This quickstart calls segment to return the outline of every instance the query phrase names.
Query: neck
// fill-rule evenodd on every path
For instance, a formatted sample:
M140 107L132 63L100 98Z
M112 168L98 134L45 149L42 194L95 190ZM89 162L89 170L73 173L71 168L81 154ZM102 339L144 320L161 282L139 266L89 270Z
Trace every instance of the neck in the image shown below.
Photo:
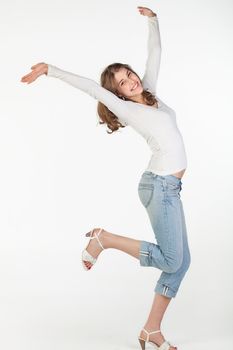
M135 102L142 103L142 104L145 103L144 99L141 93L140 95L134 96L131 98L130 99Z

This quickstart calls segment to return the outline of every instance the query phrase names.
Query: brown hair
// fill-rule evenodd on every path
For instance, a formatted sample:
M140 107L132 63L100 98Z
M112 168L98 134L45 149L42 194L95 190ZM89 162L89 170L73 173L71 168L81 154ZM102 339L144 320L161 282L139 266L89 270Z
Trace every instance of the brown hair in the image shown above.
M101 86L105 88L113 93L117 96L122 99L117 93L116 84L114 73L119 71L120 68L125 68L129 70L133 73L136 74L141 83L141 80L137 73L127 64L119 63L113 63L105 68L101 75L100 80ZM105 124L106 122L108 128L112 130L111 132L108 131L106 132L111 134L115 131L117 131L120 127L124 128L125 126L121 124L117 116L113 113L102 103L98 101L97 110L98 114L100 118L99 124ZM142 95L146 104L151 106L157 102L155 96L150 92L146 90L143 90ZM129 100L131 99L124 98L124 100Z

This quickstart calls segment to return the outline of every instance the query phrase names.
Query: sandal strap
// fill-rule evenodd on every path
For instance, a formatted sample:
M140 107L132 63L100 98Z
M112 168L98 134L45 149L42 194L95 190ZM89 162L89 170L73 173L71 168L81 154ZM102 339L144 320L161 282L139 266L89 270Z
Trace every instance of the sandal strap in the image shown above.
M95 232L93 237L92 238L92 234L94 230L94 228L91 232L91 238L89 239L93 239L96 238L100 246L103 250L105 249L101 243L98 236L99 236L103 229L102 228L98 231L97 235Z
M82 254L82 259L83 261L87 261L91 263L91 264L95 264L95 263L97 259L95 258L86 251L88 250L84 250Z
M150 333L151 334L152 334L156 333L161 332L160 329L155 331L149 332L144 328L143 327L143 331L147 334L146 342L150 341L149 340ZM162 349L160 350L164 350L166 349Z
M161 350L169 350L169 349L171 345L168 341L164 341L164 343L162 343L158 349Z

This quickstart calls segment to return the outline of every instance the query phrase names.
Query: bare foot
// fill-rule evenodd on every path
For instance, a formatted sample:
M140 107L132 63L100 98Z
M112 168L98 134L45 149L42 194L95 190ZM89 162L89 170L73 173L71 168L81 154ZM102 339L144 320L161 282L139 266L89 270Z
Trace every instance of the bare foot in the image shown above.
M91 239L86 249L88 253L94 257L94 258L98 258L99 254L101 253L102 249L97 240L98 239ZM102 230L100 234L99 235L99 239L102 245L104 246L102 240L103 240L103 236L106 231ZM84 261L84 263L87 267L89 270L92 266L92 264L90 262L86 261ZM100 228L95 228L92 233L92 237L99 232Z
M149 337L149 341L155 343L155 345L160 346L161 346L161 345L165 340L164 336L160 333L162 332L158 332L158 333L151 334ZM140 337L145 340L147 339L147 334L142 330L140 334ZM173 346L171 346L170 345L169 350L177 350L177 347Z

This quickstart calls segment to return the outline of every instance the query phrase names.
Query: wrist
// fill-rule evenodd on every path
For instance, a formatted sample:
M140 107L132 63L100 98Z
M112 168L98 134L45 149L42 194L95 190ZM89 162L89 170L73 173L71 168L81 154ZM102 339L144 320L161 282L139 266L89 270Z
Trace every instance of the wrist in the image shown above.
M152 15L154 16L148 16L149 19L158 19L157 15Z
M44 74L46 74L47 76L48 72L48 64L44 64Z

